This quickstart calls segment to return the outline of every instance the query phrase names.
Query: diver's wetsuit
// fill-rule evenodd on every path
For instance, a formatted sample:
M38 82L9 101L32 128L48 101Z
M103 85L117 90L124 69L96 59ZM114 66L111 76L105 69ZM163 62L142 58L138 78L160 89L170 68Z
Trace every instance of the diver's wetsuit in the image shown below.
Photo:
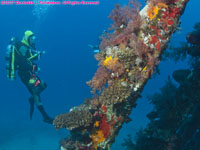
M37 56L32 60L29 61L28 58L32 57L31 56L30 48L22 43L17 47L19 53L21 53L17 56L20 58L17 58L18 70L18 74L21 80L25 85L29 91L32 95L38 95L46 88L46 84L42 81L39 78L35 73L34 66L35 68L37 67L36 64L33 63L33 60L37 60L38 58L38 56ZM33 79L36 81L32 83L31 84L30 80ZM35 53L31 54L34 55L34 54Z
M32 116L34 109L34 102L37 106L37 107L43 116L44 121L48 123L52 123L53 121L53 119L48 116L45 111L42 105L42 103L40 99L40 94L46 87L47 86L45 82L41 80L40 79L35 73L35 69L37 72L37 65L33 63L34 60L38 60L39 55L35 55L37 56L30 60L29 59L30 57L36 54L37 53L32 52L30 47L27 46L21 42L19 42L16 46L17 50L16 61L18 68L18 74L21 80L25 85L31 94L32 95L29 101L31 105L30 113L30 117L32 120Z

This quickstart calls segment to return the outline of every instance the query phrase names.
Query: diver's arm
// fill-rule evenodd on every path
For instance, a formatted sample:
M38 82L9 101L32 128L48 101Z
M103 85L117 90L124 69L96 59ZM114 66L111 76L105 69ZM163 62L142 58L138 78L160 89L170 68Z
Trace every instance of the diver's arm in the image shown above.
M32 61L39 60L42 55L45 54L45 51L37 51L36 50L32 51L32 53L33 55L31 57L27 58Z

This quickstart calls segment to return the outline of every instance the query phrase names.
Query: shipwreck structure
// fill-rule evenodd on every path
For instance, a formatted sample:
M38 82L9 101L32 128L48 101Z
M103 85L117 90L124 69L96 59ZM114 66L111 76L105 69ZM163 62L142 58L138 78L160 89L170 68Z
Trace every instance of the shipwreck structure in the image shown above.
M140 11L138 3L130 1L128 5L123 7L117 4L109 17L113 20L112 33L106 33L101 36L102 42L99 46L100 52L94 56L99 62L99 67L93 78L86 83L92 88L93 97L86 99L82 105L72 108L69 113L58 115L54 121L55 129L65 128L70 130L70 135L66 138L61 140L61 150L109 150L123 124L130 121L129 115L133 107L136 107L136 102L145 85L154 72L155 68L159 63L161 55L165 49L172 35L176 30L180 23L180 17L183 13L188 0L149 0L144 8Z

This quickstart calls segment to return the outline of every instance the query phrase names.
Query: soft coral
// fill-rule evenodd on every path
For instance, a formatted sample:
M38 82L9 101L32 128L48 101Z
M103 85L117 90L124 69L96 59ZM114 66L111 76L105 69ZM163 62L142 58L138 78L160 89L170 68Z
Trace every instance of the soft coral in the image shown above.
M113 20L113 23L111 28L109 29L114 29L114 32L101 37L102 41L100 45L100 49L103 50L108 45L112 46L117 45L123 44L123 47L129 46L128 45L130 41L129 39L134 35L132 34L137 34L141 24L141 18L139 14L139 10L140 6L138 1L136 0L130 0L128 6L123 7L120 5L119 4L115 6L115 8L111 13L109 17L109 18Z
M110 77L110 73L108 69L107 70L104 66L100 66L92 79L93 80L88 81L87 83L92 89L92 93L95 93L97 89L98 90L99 90L103 87Z

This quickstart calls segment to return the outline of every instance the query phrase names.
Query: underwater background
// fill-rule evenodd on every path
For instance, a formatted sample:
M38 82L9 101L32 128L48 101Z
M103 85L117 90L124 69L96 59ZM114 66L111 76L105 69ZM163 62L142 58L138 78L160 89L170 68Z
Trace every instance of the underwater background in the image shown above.
M53 126L43 123L41 115L36 109L32 120L29 119L29 105L28 98L31 96L25 87L18 78L15 82L8 81L6 77L5 62L4 58L6 52L6 48L9 43L11 37L15 37L22 38L24 31L31 30L35 33L37 39L35 47L39 50L45 50L46 54L38 62L41 69L40 77L47 82L48 87L41 95L42 101L48 114L53 117L59 114L67 112L73 107L81 104L86 97L91 97L90 90L86 82L90 80L94 74L97 68L97 62L94 58L94 52L87 44L95 45L100 43L99 37L102 32L110 26L111 22L107 17L116 3L125 4L129 1L121 0L110 1L104 0L100 0L100 5L82 6L68 6L42 5L32 6L26 5L4 6L0 5L0 96L0 150L42 150L46 149L51 150L59 150L59 140L67 136L68 131L64 129L56 131ZM189 67L185 62L174 63L173 61L161 62L159 66L160 70L160 74L149 80L142 93L142 98L138 100L136 109L133 109L131 116L132 121L124 125L111 149L114 150L120 150L125 149L120 145L130 132L133 136L137 132L139 128L144 127L149 122L145 115L152 110L152 106L147 100L146 96L151 95L157 91L163 86L168 77L175 70ZM170 45L177 46L179 42L185 41L185 37L192 29L195 23L200 21L199 10L200 0L191 0L188 4L184 13L181 19L180 31L175 33L171 39ZM139 1L144 5L144 0Z

